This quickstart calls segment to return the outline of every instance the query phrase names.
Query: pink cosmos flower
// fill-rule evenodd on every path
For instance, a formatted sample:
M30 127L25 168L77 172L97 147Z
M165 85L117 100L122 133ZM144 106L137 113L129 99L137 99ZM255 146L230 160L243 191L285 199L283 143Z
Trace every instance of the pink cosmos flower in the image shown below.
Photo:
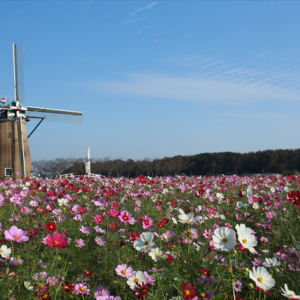
M80 248L84 246L85 246L85 241L84 240L80 238L79 240L77 239L76 238L76 243L75 247L80 247Z
M10 231L5 230L5 236L6 240L11 241L17 241L19 243L24 241L24 242L28 241L29 237L26 236L27 232L28 231L22 231L22 230L17 228L16 226L12 226L9 230Z
M119 218L118 217L120 214L121 213L117 210L115 209L111 209L107 211L107 215L108 214L113 217L115 218Z
M104 223L104 218L102 216L98 215L97 214L94 218L94 219L97 224Z
M79 230L84 233L86 234L90 234L90 227L86 226L82 226Z
M125 278L129 278L133 276L134 274L132 267L129 267L125 264L120 264L122 265L118 265L115 269L115 270L117 274L118 275Z
M95 239L96 243L100 246L105 246L106 242L107 241L102 240L103 237L96 237Z
M206 228L202 234L206 239L212 239L213 232L212 229L208 228L207 230Z
M90 289L86 288L88 287L86 286L81 283L77 284L75 284L75 293L76 295L81 294L85 294L89 295Z
M118 217L119 218L121 222L126 223L127 223L132 219L132 215L127 211L122 211Z
M153 222L152 218L147 215L143 218L143 227L144 229L148 229L152 227L153 223Z
M66 239L64 234L61 234L57 232L54 232L53 237L49 234L48 234L46 238L43 239L43 242L47 244L48 244L49 247L58 247L62 249L63 249L67 246L68 242L68 239Z

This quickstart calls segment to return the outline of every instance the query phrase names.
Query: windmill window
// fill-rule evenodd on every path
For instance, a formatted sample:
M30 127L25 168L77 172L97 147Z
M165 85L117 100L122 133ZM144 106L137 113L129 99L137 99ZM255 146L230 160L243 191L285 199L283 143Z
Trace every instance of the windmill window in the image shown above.
M8 138L11 138L11 133L8 133Z
M5 176L12 176L12 169L10 168L5 168Z

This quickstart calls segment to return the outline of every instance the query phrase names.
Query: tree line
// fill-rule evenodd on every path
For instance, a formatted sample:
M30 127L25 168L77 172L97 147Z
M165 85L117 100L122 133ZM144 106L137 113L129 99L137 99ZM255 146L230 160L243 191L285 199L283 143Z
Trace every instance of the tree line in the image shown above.
M129 177L135 177L141 174L153 177L156 176L165 176L169 175L174 176L184 173L188 176L195 175L239 174L266 173L266 172L277 173L292 173L300 169L300 148L293 150L268 150L255 152L241 153L230 152L206 153L188 156L177 156L152 159L146 158L142 160L122 159L110 159L110 157L91 160L91 169L92 173L110 177L113 176L118 177L122 176ZM76 175L84 174L84 158L56 158L58 159L33 161L34 174L43 177L55 177L61 174L72 173Z

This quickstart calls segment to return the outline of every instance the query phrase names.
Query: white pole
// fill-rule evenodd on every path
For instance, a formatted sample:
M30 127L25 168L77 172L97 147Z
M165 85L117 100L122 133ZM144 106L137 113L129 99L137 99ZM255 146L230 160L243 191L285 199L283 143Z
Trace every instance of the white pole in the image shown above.
M91 168L90 155L90 146L88 146L87 151L87 167L88 171L87 169L88 173L87 171L88 174L87 174L89 178L91 172Z

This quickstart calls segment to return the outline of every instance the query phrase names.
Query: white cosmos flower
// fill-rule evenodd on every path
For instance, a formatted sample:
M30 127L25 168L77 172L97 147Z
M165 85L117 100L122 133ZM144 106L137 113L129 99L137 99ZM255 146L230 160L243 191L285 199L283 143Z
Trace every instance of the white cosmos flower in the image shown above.
M254 203L253 206L254 209L259 209L259 207L260 207L258 203Z
M69 200L64 198L60 198L62 199L58 199L58 204L59 206L66 205L68 204Z
M197 251L199 251L201 248L199 245L194 242L192 245L193 245L193 248Z
M285 284L284 286L284 290L282 287L281 289L283 293L281 294L284 296L288 298L289 299L300 299L300 296L296 295L293 291L289 290L287 284Z
M2 257L3 258L9 258L12 251L11 249L7 248L7 247L6 245L2 245L0 248L0 254Z
M221 193L216 193L216 198L219 199L224 199L224 195Z
M185 213L180 207L178 210L180 214L184 215Z
M239 209L240 208L244 206L244 203L242 201L238 201L236 205Z
M33 286L32 286L30 281L24 281L24 285L26 289L31 291L32 289L33 291Z
M205 220L209 219L205 216L204 217L202 216L197 216L196 219L200 224L204 223L205 221Z
M136 250L141 252L145 250L146 249L151 248L154 244L152 241L154 237L154 234L151 232L145 232L147 233L142 233L138 239L134 241L134 243L133 245Z
M149 251L149 256L156 262L160 261L162 257L163 252L157 247L158 248L151 249L150 253Z
M177 220L173 217L172 218L172 222L175 224L177 224Z
M252 234L252 229L248 227L247 228L244 224L240 224L235 226L236 229L238 234L238 239L242 246L247 249L252 253L256 252L256 250L252 247L255 247L257 244L257 240L255 239L255 235Z
M142 271L138 271L134 272L134 275L127 280L127 284L129 285L132 290L134 290L134 287L135 289L137 283L140 283L138 284L142 285L142 283L146 284L146 275L144 275Z
M275 257L271 259L270 258L266 258L265 261L268 267L273 267L280 266L281 264L281 262L276 260L278 259Z
M255 283L258 287L266 291L267 290L269 290L275 286L275 281L272 277L268 272L267 269L261 266L257 267L253 267L253 271L250 270L249 272L249 276Z
M225 227L221 227L223 228L219 228L215 229L214 233L212 237L214 242L214 247L220 250L225 251L223 250L227 251L231 250L236 244L236 233L233 229Z
M182 214L178 216L179 222L183 224L190 224L196 221L196 219L195 219L193 214Z
M220 217L223 221L224 220L226 219L225 215L221 214Z
M296 246L296 248L291 248L291 251L296 254L300 254L300 246Z

